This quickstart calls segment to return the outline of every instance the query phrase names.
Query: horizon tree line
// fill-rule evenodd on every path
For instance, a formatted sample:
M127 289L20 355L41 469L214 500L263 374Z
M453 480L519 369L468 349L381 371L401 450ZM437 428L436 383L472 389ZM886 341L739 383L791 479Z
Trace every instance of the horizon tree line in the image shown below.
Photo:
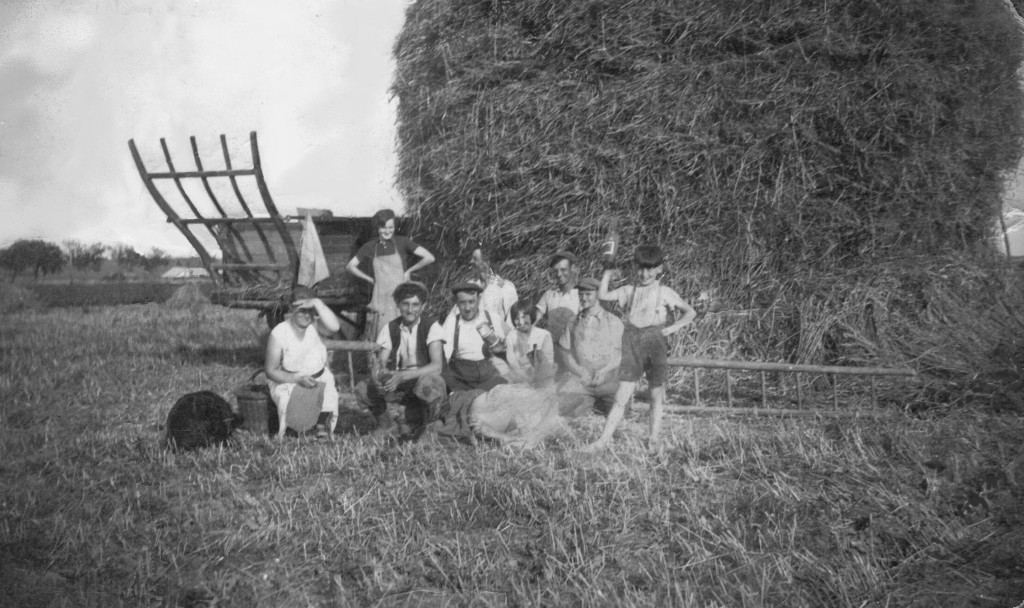
M10 273L10 283L23 273L31 272L36 281L40 277L59 273L67 267L80 273L89 271L100 272L105 261L111 261L117 265L119 272L131 272L140 269L150 273L162 266L170 265L183 259L173 258L160 248L153 247L148 254L139 253L133 246L122 244L109 245L101 243L87 244L75 239L62 240L62 247L42 239L19 239L6 248L0 249L0 268Z

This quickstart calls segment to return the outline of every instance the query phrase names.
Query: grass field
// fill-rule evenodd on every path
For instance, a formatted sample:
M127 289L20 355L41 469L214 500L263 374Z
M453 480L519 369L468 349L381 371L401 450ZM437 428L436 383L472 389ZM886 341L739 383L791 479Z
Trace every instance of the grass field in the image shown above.
M253 313L206 306L174 310L151 304L78 310L26 311L0 316L0 606L412 606L1018 606L1024 599L1023 421L1017 417L935 407L927 415L866 419L668 417L668 445L658 454L645 451L643 411L628 419L612 451L592 457L577 452L602 426L599 418L571 422L571 432L551 439L542 449L520 452L485 443L475 446L432 438L413 445L387 446L352 431L367 419L349 411L336 442L294 437L281 443L240 432L234 447L189 454L171 454L159 446L165 415L179 395L207 388L227 396L259 364L263 324Z

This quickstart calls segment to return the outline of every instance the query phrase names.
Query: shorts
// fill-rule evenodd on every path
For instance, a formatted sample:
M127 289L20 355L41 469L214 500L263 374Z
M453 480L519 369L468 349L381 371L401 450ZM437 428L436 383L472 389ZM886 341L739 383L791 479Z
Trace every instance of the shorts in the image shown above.
M626 324L622 340L622 360L619 371L619 380L625 382L638 382L645 373L651 389L662 386L667 382L667 365L668 343L667 338L662 335L663 326L652 326L641 328Z

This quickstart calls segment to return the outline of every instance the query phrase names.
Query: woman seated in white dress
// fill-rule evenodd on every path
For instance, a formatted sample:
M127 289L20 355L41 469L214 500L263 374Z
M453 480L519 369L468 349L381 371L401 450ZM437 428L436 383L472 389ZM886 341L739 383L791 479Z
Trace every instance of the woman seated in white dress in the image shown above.
M511 305L510 316L515 330L508 333L505 338L507 362L511 370L509 381L515 383L526 383L538 388L549 385L553 380L555 373L552 335L546 330L535 326L537 310L533 305L521 301Z
M266 349L265 366L271 397L277 407L279 422L278 438L283 437L288 423L287 411L293 392L298 388L323 390L320 411L330 414L327 432L331 438L337 422L339 398L333 375L329 367L328 353L322 338L336 333L340 327L340 322L333 312L307 287L298 286L292 291L291 315L271 331Z

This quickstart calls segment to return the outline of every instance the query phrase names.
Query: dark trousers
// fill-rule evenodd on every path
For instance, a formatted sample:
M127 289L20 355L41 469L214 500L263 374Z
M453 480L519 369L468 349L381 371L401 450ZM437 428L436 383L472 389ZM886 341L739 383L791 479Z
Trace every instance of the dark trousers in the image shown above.
M489 360L473 361L458 359L452 359L448 365L448 376L446 380L450 391L461 391L478 389L488 391L498 385L508 383L506 379L500 375L496 368Z
M405 421L412 430L418 429L426 425L428 414L428 403L415 394L417 383L416 378L399 384L394 392L382 393L373 382L362 382L356 388L357 400L361 402L371 414L378 418L386 413L388 403L403 405Z

